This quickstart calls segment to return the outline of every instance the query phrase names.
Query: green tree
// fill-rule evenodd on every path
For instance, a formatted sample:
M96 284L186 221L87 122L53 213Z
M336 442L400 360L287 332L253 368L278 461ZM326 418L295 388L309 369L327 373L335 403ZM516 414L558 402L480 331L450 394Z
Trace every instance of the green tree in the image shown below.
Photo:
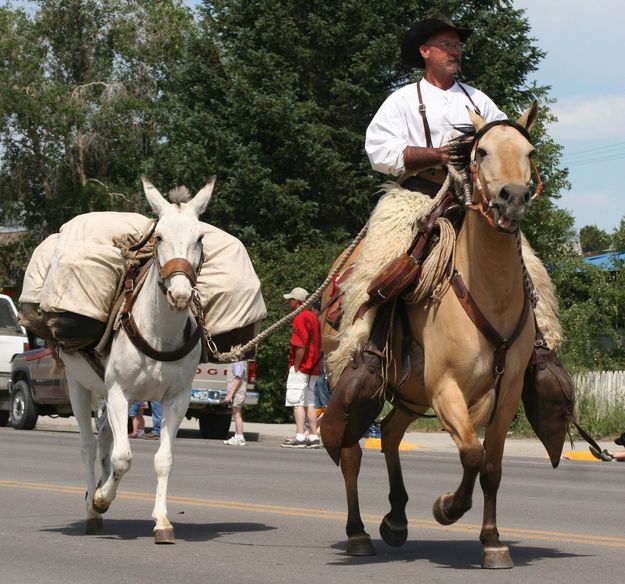
M620 222L618 227L614 229L611 238L611 247L618 252L621 252L625 251L625 218L621 218Z
M604 251L610 248L611 244L611 236L594 225L581 227L579 234L580 244L583 252L593 252Z
M78 213L97 210L143 210L143 198L139 197L138 180L146 158L160 138L159 130L153 121L153 113L158 104L161 83L171 62L177 59L179 41L193 24L192 16L178 1L90 0L38 0L38 10L31 15L5 7L0 9L0 47L3 57L0 61L0 147L3 154L0 166L0 219L3 223L19 221L44 236Z

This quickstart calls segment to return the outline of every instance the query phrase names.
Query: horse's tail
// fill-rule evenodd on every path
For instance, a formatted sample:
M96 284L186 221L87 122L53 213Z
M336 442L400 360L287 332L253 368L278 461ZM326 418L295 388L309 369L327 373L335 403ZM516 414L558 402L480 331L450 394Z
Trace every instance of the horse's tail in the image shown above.
M488 420L492 410L495 405L495 390L491 388L488 392L469 407L469 417L474 428L477 429L485 425Z

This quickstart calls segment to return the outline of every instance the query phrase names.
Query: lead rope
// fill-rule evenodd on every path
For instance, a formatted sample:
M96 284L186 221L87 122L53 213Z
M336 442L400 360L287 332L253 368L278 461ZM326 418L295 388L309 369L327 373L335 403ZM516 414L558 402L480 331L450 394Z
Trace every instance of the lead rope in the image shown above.
M274 332L290 322L298 315L309 307L319 298L335 276L337 275L350 258L357 246L365 236L368 228L368 222L362 229L347 249L342 259L330 273L318 289L300 306L294 311L290 313L263 331L253 339L244 345L235 346L231 351L222 353L218 352L215 344L204 327L204 332L208 345L213 357L220 362L234 362L242 360L247 353ZM198 310L197 303L193 303L193 311Z

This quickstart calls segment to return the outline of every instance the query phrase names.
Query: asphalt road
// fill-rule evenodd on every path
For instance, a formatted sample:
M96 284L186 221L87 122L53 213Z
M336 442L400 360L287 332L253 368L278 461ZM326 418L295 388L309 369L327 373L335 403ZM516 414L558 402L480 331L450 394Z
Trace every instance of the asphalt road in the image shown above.
M168 514L175 526L177 542L173 547L153 544L151 514L155 481L151 460L158 443L133 440L134 466L124 479L118 497L105 517L104 535L84 536L84 480L75 431L21 431L0 427L0 580L3 584L178 583L284 583L307 584L381 582L474 583L622 583L625 547L624 518L625 464L592 464L569 460L556 471L543 459L507 458L499 499L499 526L503 541L509 545L516 568L503 571L480 570L481 492L477 489L472 510L456 524L448 527L437 525L430 513L435 497L456 487L461 473L456 454L415 450L402 455L406 483L411 499L408 505L410 528L407 544L393 549L382 542L376 527L387 510L387 478L382 454L366 449L361 476L361 511L379 554L368 558L351 558L344 553L345 499L341 475L324 451L280 449L275 443L249 442L246 448L232 448L191 435L177 439L176 465L169 483Z

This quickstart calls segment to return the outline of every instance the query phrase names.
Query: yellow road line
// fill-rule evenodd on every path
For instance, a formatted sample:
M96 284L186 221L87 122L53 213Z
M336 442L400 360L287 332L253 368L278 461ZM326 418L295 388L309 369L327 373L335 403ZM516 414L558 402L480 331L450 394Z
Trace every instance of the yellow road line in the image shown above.
M296 516L345 522L347 513L316 508L292 507L245 502L174 496L168 496L168 503L205 508L226 509L273 514L283 516ZM537 540L574 543L625 549L625 537L593 535L588 534L528 529L499 528L503 539ZM0 480L0 488L41 491L69 494L84 494L85 488L63 485L4 480ZM416 529L462 533L479 534L482 525L465 523L449 526L442 526L432 520L409 520L409 526ZM150 502L154 500L154 493L141 492L119 491L118 498L124 500L134 500ZM377 525L381 522L382 516L370 514L363 514L362 519L365 523Z

